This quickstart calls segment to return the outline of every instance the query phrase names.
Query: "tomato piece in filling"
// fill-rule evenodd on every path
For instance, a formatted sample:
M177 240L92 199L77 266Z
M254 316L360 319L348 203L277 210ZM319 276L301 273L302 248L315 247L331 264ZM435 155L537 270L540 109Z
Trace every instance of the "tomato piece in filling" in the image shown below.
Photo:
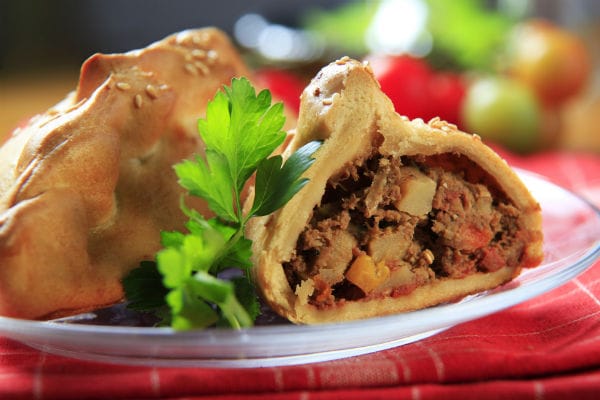
M467 158L452 154L395 158L378 155L350 164L340 173L330 179L321 203L314 208L311 221L298 239L295 252L290 260L282 263L289 283L293 290L305 280L312 280L314 290L309 302L318 307L329 307L340 301L366 299L381 296L397 296L410 293L416 288L437 279L460 278L471 274L495 271L506 265L515 266L522 256L524 244L519 239L519 212L498 188L493 179Z

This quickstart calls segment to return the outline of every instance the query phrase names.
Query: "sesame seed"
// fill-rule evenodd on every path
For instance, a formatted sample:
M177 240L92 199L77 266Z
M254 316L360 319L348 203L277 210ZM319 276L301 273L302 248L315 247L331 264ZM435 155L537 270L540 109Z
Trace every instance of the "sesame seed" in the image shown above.
M124 91L128 90L131 88L130 84L123 82L117 82L115 86L116 86L117 89Z
M326 98L328 99L323 99L322 104L326 106L328 105L332 105L333 104L333 100L330 98Z
M198 45L202 45L206 43L208 39L207 35L205 34L201 34L203 35L198 35L192 36L192 40L193 44Z
M141 108L143 105L143 100L141 95L140 94L136 94L134 97L134 104L136 108Z
M208 75L209 73L210 72L208 67L203 63L199 61L194 62L194 66L200 70L204 75Z
M156 99L158 97L158 93L156 88L153 85L149 84L145 87L145 91L148 96L152 99Z
M351 59L347 56L344 56L340 59L336 60L336 64L339 65L343 65L347 63Z
M434 259L434 254L428 249L427 249L423 251L423 255L428 264L432 264L435 258Z
M207 53L205 50L199 49L193 49L191 52L191 56L198 59L204 59L207 57Z
M209 50L206 55L208 60L209 65L210 65L214 64L217 60L218 56L218 53L214 50Z
M181 32L176 36L175 42L179 45L183 45L186 40L187 40L187 36L186 36L185 32Z
M184 66L185 70L189 73L194 74L192 75L196 75L198 74L198 70L197 69L194 65L190 63L186 63Z
M441 118L437 116L433 118L427 123L433 128L439 129L445 132L449 132L455 130L457 130L457 126L444 120L440 119Z

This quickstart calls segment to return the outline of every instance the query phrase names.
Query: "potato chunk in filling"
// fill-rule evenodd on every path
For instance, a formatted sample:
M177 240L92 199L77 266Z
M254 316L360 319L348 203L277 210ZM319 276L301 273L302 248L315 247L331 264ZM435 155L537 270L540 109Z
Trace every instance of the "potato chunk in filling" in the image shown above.
M521 229L518 225L519 212L498 188L492 178L469 160L457 155L443 155L393 158L378 155L351 164L329 180L321 203L314 208L312 218L299 238L292 258L283 264L288 282L293 290L307 280L312 281L314 289L309 301L317 307L327 307L338 301L367 299L378 296L398 296L412 292L417 287L439 279L459 279L471 274L495 271L505 266L516 266L523 254L523 243L518 238Z

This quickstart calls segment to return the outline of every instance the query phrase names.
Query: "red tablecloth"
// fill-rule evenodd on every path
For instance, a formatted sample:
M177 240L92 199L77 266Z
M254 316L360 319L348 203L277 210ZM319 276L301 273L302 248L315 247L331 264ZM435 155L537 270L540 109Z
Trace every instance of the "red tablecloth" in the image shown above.
M201 398L228 399L269 397L275 399L363 399L367 398L460 399L504 398L509 399L600 399L600 262L570 282L544 295L494 315L458 326L419 342L372 354L329 362L286 367L231 370L227 369L133 367L80 361L61 357L34 350L12 340L0 338L0 398L14 399L25 398L43 399L66 398ZM505 155L511 164L543 174L558 184L572 189L600 206L600 157L557 153L524 158Z

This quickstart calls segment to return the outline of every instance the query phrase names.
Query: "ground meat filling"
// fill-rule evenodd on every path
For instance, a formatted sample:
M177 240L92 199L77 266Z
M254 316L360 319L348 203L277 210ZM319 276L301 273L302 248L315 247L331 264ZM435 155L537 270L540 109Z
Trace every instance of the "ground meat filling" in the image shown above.
M290 261L283 264L288 282L293 290L310 278L314 287L309 302L318 307L326 307L341 301L408 294L416 288L438 279L459 278L479 272L495 271L504 266L515 266L523 255L523 243L519 238L519 212L507 199L493 179L467 158L452 154L395 158L376 155L348 166L343 172L331 178L321 202L313 211L312 219L298 239L295 251Z

